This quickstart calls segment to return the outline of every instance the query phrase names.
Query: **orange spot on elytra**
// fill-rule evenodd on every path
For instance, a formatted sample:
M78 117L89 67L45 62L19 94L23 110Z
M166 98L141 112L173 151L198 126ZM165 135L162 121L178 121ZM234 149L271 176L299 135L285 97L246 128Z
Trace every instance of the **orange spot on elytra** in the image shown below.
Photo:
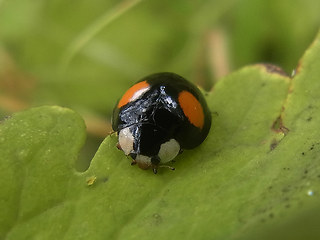
M123 95L118 104L118 108L119 108L125 105L130 102L135 93L139 92L138 91L149 87L149 85L145 80L134 85L126 91L127 92Z
M204 116L203 109L200 103L190 92L186 91L183 91L179 93L178 100L181 107L185 115L193 125L197 127L202 129L204 124Z

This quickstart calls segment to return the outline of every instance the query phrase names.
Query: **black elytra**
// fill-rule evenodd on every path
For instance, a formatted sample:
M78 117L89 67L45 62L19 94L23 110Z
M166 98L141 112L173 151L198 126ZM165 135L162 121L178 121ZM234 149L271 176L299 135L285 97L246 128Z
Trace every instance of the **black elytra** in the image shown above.
M211 114L203 95L197 87L177 74L164 72L153 74L142 79L131 88L140 83L148 88L137 98L130 98L133 93L127 99L123 99L129 96L124 95L121 100L122 104L117 103L113 111L112 126L113 130L119 133L123 128L129 128L134 140L133 144L133 148L129 155L134 159L138 155L142 155L150 157L153 165L159 165L161 161L158 156L161 144L165 143L171 139L175 139L179 143L181 150L194 148L202 143L208 135L211 125ZM192 110L187 110L190 104L187 100L189 95L201 106L202 111L198 111L200 116L193 116ZM200 125L191 120L199 118ZM186 94L187 98L182 98L182 92L191 94ZM137 91L141 89L137 88Z

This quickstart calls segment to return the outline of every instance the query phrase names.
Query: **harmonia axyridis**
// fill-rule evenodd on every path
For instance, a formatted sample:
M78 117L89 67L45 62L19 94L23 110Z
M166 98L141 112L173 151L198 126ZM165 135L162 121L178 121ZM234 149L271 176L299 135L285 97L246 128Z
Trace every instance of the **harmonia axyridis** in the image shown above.
M158 73L146 77L129 88L116 105L113 112L112 127L114 131L118 133L118 148L122 150L125 154L131 156L133 160L132 164L138 164L139 168L146 169L152 168L155 174L157 172L157 168L174 159L184 149L191 149L201 144L207 136L211 126L211 114L204 98L202 94L198 88L177 74L171 73Z

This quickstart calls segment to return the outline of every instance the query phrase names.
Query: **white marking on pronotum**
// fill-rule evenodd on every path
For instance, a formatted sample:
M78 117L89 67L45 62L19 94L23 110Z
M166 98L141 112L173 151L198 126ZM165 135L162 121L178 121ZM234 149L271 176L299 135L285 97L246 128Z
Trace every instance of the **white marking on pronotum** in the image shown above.
M129 128L130 127L128 127L121 130L120 129L119 136L119 144L121 148L126 155L129 155L132 150L133 150L134 138Z
M161 161L161 163L165 163L170 161L174 159L178 154L180 150L180 146L178 142L174 139L170 139L170 140L162 144L161 143L160 149L158 155Z

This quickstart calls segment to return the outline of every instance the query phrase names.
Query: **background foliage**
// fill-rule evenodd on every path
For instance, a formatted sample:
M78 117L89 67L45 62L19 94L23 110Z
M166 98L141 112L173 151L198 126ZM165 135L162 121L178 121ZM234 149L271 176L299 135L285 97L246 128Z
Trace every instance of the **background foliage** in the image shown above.
M219 54L220 60L226 62L228 73L245 65L260 62L268 62L279 65L289 74L295 68L300 57L316 35L320 18L318 11L320 3L316 0L310 1L298 0L294 2L287 0L276 1L250 0L202 0L190 1L178 0L173 2L168 0L160 1L134 1L74 0L70 1L56 0L49 1L35 0L2 0L0 4L1 88L1 97L10 102L1 104L2 112L14 110L36 105L55 104L70 107L86 114L100 115L106 118L110 116L114 102L130 84L150 73L162 71L171 71L179 73L192 81L207 86L202 82L209 82L210 87L216 78L216 74L220 69L212 62L213 54ZM91 37L82 48L78 48L70 60L70 54L77 44L87 37ZM105 26L94 35L90 36L90 30L101 25ZM116 15L111 22L104 21L106 15ZM122 9L128 10L121 15L117 15Z

